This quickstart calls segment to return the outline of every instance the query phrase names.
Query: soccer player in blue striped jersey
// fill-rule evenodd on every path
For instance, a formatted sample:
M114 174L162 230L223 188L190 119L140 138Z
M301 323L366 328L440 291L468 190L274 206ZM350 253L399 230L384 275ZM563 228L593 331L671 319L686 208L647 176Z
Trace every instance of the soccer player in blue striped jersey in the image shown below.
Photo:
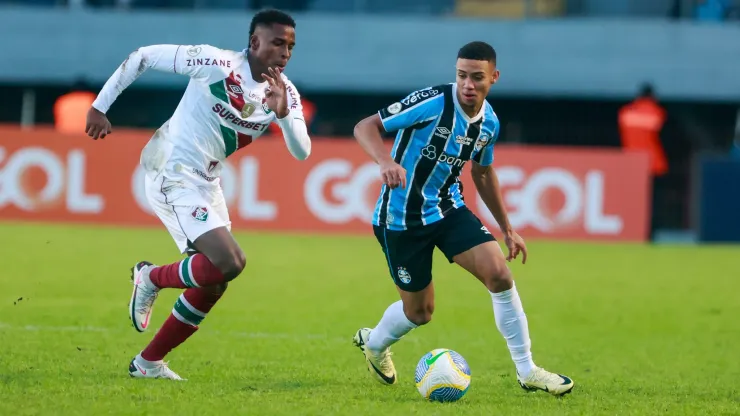
M416 91L358 123L355 129L355 137L362 147L380 166L383 184L373 218L373 227L401 299L389 306L375 328L360 328L352 340L364 353L368 369L382 384L396 384L397 378L389 347L413 329L430 322L434 308L434 290L432 280L432 259L434 248L439 248L451 263L456 263L483 283L491 294L496 325L506 341L516 368L518 383L526 390L542 390L557 396L571 392L574 384L571 379L536 366L532 358L527 320L512 274L506 263L522 256L522 262L526 263L527 249L523 240L512 228L504 206L496 173L491 166L494 159L494 146L500 131L499 120L486 98L491 87L499 78L495 50L485 42L472 42L459 49L456 67L456 82ZM500 227L508 252L506 256L487 228L465 205L460 175L466 163L471 163L471 175L478 192ZM397 132L390 156L382 143L382 133Z

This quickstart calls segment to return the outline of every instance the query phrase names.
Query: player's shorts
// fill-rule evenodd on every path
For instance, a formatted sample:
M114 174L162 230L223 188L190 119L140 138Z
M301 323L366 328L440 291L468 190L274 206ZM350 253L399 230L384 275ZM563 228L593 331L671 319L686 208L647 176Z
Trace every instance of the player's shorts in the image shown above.
M441 220L421 227L399 231L388 230L384 227L374 226L375 235L383 249L391 275L395 283L400 289L410 292L417 292L427 287L432 279L432 264L434 248L439 248L449 261L453 263L453 257L481 244L496 240L480 220L466 207L461 207L453 211Z
M194 250L193 243L198 237L211 230L222 227L227 227L230 231L231 225L225 200L220 187L216 185L208 188L189 183L184 180L173 180L160 175L154 180L145 174L147 199L154 212L166 227L173 238L179 250L183 254Z

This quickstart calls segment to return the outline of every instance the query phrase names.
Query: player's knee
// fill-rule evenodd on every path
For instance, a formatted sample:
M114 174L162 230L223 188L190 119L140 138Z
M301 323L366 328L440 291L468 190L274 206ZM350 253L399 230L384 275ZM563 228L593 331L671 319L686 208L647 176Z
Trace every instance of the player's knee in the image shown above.
M495 261L487 264L481 274L485 275L484 282L488 290L495 293L509 289L511 287L513 280L513 276L510 270L504 261Z
M232 280L239 276L245 267L246 263L246 258L244 253L241 249L237 249L225 257L219 266L219 268L227 282Z
M434 310L434 306L433 302L428 304L414 305L407 307L404 304L404 312L407 318L410 321L416 325L420 326L428 323L431 321Z

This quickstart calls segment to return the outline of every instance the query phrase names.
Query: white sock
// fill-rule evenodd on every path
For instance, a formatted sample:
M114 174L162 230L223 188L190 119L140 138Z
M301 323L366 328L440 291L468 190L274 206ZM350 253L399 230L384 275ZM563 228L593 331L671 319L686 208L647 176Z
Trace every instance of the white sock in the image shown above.
M156 367L159 363L160 365L162 361L149 361L145 359L140 355L142 354L138 354L135 358L135 361L143 368L147 369Z
M531 344L529 335L527 319L519 296L515 284L511 289L498 293L491 293L496 325L506 341L512 358L516 366L518 373L523 377L527 377L535 366L530 350Z
M367 348L373 351L379 352L384 350L413 329L417 327L417 325L408 320L403 310L403 303L399 300L388 307L380 321L374 329L372 329L370 337L366 344Z

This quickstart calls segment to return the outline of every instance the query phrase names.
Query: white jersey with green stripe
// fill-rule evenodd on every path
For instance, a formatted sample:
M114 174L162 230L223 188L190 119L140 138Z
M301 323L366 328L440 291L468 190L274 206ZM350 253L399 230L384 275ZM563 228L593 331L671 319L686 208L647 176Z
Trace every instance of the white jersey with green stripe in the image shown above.
M218 184L222 161L263 134L275 119L275 114L265 105L265 90L268 86L268 82L257 82L252 77L246 53L221 49L208 45L155 45L140 48L131 54L121 65L102 88L93 106L105 114L119 94L147 69L186 75L191 77L183 96L171 118L159 128L141 153L141 164L153 179L163 173L170 178L187 178L200 183ZM285 75L281 75L287 87L289 110L295 119L304 120L299 93Z

